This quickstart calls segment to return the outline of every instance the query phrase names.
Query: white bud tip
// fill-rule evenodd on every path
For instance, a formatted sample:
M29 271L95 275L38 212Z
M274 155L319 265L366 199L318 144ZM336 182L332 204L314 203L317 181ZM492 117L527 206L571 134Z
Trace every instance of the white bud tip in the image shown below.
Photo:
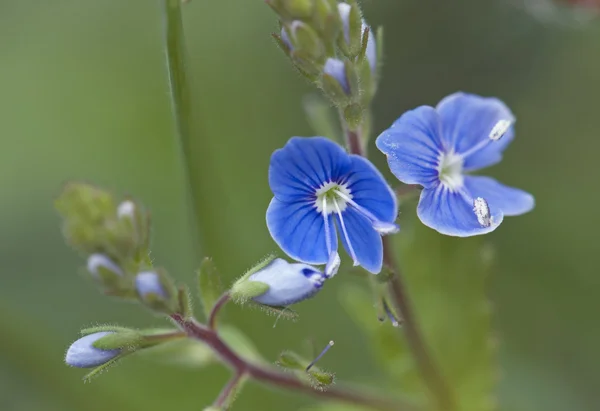
M119 218L133 218L135 210L135 203L129 200L126 200L119 205L117 209L117 214Z
M96 253L89 256L87 262L87 269L94 277L100 277L99 268L102 268L111 272L117 275L122 276L123 272L120 267L109 258L102 254Z
M508 120L499 120L495 125L490 132L489 137L491 140L496 141L502 138L511 126L512 122Z
M330 278L336 275L339 269L341 262L340 255L336 252L332 252L326 265L325 270L325 277Z
M474 201L474 205L473 210L476 216L479 223L482 227L489 227L492 223L492 218L490 212L489 206L486 200L478 196Z

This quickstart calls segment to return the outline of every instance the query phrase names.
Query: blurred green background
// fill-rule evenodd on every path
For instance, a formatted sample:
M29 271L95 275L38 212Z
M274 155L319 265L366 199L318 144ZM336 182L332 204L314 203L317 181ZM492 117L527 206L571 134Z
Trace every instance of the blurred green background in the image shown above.
M198 410L212 402L227 379L227 372L216 365L205 369L182 368L137 357L88 384L81 383L82 371L64 366L63 354L82 326L107 322L133 326L166 325L137 306L118 303L102 296L76 272L83 261L63 243L51 201L68 179L86 180L144 200L155 218L153 257L180 281L192 285L198 255L212 255L228 281L276 247L265 228L264 213L271 196L266 177L270 153L293 135L312 135L302 112L301 98L313 90L292 69L268 35L277 28L275 16L261 0L192 1L184 10L194 88L196 133L192 146L194 184L201 199L198 209L202 232L202 251L195 250L189 241L192 231L185 205L185 182L173 131L166 80L159 1L88 0L12 1L0 1L0 232L2 236L0 284L0 409L8 411L43 410ZM538 208L526 216L509 219L487 239L497 247L498 265L489 282L502 369L498 393L502 411L600 410L598 387L600 252L597 230L600 225L598 178L600 67L600 23L567 26L543 22L508 1L365 0L365 14L372 26L385 25L386 51L383 84L375 104L375 133L383 129L404 111L419 104L433 104L456 89L502 97L518 116L517 137L502 163L487 173L535 194ZM334 338L336 346L324 360L324 366L336 371L342 381L375 381L379 376L353 323L339 305L336 293L343 279L337 278L315 299L299 306L300 323L280 322L274 330L273 320L254 310L229 309L230 318L252 338L264 356L273 360L283 348L299 349L308 337L322 344ZM312 408L310 399L251 385L244 392L235 409L247 410ZM383 157L372 149L372 159L383 167Z

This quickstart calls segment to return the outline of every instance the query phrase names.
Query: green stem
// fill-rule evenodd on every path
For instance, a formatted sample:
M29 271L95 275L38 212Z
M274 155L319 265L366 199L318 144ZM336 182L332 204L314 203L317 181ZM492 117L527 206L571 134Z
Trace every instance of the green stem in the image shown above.
M441 411L452 411L456 408L450 390L432 358L427 345L422 335L412 308L401 273L400 269L393 256L393 251L388 237L383 237L383 261L392 271L392 275L388 283L390 294L401 318L402 326L406 338L422 377ZM347 125L343 124L347 134L346 139L350 153L365 156L362 146L361 137L358 132L350 130Z
M196 211L198 204L194 194L190 152L191 139L194 134L192 112L192 102L189 85L189 78L187 72L183 23L181 9L181 0L162 0L164 16L164 27L167 69L171 103L176 132L176 138L180 161L182 165L184 182L185 200L189 220L194 228L192 234L192 246L194 257L199 262L199 252L201 243Z

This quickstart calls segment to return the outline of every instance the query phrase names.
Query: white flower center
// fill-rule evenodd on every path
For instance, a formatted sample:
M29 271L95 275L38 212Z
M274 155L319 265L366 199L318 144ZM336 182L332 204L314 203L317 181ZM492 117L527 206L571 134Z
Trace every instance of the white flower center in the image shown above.
M440 181L451 191L456 191L462 187L463 183L463 175L462 173L464 160L463 156L452 151L445 153L441 153L438 162L438 168L437 168Z
M318 212L328 215L332 213L341 213L347 208L348 202L345 198L353 199L353 197L350 190L346 184L340 184L333 182L326 182L316 192L315 206Z

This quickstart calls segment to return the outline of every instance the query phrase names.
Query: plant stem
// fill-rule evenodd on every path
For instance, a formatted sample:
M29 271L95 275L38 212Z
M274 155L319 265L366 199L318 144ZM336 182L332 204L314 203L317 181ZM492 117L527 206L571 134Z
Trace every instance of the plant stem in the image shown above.
M188 217L193 228L192 233L191 244L194 260L199 258L198 252L201 243L196 212L198 207L193 192L191 161L189 157L190 149L190 142L193 134L192 101L189 91L189 82L185 57L184 33L181 10L181 0L163 0L164 27L167 69L171 103L175 126L179 156L182 167L184 182L185 199Z
M216 323L218 314L223 306L230 300L230 296L228 292L225 292L217 301L211 310L208 321L208 325L210 329L215 330L216 328Z
M208 345L224 363L230 366L237 375L244 375L259 382L308 394L325 399L342 401L351 404L356 404L380 411L415 411L414 407L401 402L373 396L355 389L347 390L336 387L331 387L324 391L316 389L309 384L292 374L281 372L272 368L248 362L233 351L220 337L216 331L205 327L193 320L183 318L179 314L175 314L170 317L186 332L189 337L197 339Z
M401 317L404 333L424 381L437 403L440 410L451 411L455 409L452 396L445 381L436 366L422 336L409 300L399 267L394 258L389 237L383 237L383 261L392 271L392 275L388 283L390 294L397 310ZM355 131L350 131L345 124L347 146L351 153L363 156L361 136Z
M235 391L239 384L241 382L245 375L244 373L236 372L223 389L214 404L215 407L226 409L231 405L231 401L233 396L235 395Z

